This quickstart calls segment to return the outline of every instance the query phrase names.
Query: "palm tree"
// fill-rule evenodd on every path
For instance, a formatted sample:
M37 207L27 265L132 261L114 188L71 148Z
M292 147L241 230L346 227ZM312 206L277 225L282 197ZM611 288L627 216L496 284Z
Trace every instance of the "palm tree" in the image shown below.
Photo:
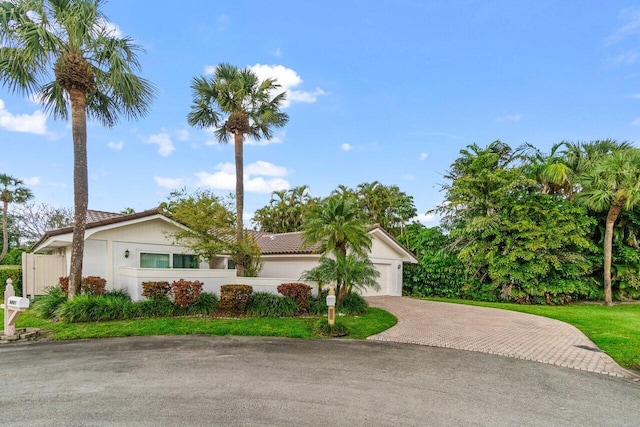
M203 76L194 78L192 82L193 103L187 118L190 125L202 128L215 128L215 134L219 143L228 143L233 136L234 145L236 176L236 240L239 245L244 235L243 218L244 198L243 169L243 143L246 135L258 140L262 138L271 139L273 135L273 128L283 127L288 121L288 115L279 110L286 97L286 92L273 95L280 87L273 78L260 81L254 72L247 68L241 69L226 63L220 63L210 78ZM245 266L239 263L237 272L240 277L245 275Z
M117 36L109 27L107 18L101 11L104 0L13 0L0 2L0 78L12 91L35 95L55 118L68 120L70 111L74 157L74 224L71 259L69 298L80 290L88 198L87 161L87 115L108 127L114 127L121 114L130 120L146 114L154 93L154 88L150 83L136 74L139 69L136 53L139 49L130 38Z
M367 232L366 226L361 217L357 201L349 196L333 195L311 208L304 221L302 238L304 246L311 246L317 243L321 243L321 253L332 252L337 255L346 255L348 250L363 256L367 254L371 247L371 237Z
M20 180L5 174L0 174L0 184L2 187L0 190L0 200L3 204L2 219L3 244L0 256L0 262L5 257L8 251L8 207L10 203L23 203L32 198L33 196L32 191L23 186L23 181Z
M597 212L607 211L604 242L604 275L605 301L607 305L612 305L611 275L612 253L614 226L621 212L633 210L636 206L640 205L640 149L627 148L602 157L595 163L593 169L583 175L580 181L584 190L576 197L589 208Z

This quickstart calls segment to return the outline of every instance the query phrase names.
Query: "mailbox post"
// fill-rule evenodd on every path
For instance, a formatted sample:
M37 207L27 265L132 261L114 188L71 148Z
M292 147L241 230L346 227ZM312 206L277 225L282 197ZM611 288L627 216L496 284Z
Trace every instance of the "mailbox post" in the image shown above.
M328 309L328 324L332 327L335 323L335 308L336 300L335 291L333 283L330 283L329 292L326 298L326 302Z
M29 308L29 299L15 296L15 292L12 285L12 281L9 277L6 282L7 283L4 294L4 304L0 307L4 309L4 335L11 336L15 335L15 322L19 313Z

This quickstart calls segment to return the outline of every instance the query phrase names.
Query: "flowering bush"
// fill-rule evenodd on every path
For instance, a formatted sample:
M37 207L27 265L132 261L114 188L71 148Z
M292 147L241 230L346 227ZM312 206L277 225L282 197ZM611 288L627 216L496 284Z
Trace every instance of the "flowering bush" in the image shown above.
M291 298L295 300L298 306L298 313L307 313L309 310L311 296L311 292L312 288L306 284L300 283L283 283L277 287L277 291L285 297Z

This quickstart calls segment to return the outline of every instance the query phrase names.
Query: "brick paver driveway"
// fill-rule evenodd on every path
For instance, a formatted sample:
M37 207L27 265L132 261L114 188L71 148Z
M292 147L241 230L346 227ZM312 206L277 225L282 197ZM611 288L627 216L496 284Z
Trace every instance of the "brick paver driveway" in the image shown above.
M619 377L637 378L637 376L619 366L574 326L553 319L522 313L482 307L418 300L406 297L370 297L366 299L372 306L384 309L394 314L398 319L397 325L381 333L367 338L373 340L407 343L481 352L534 361Z

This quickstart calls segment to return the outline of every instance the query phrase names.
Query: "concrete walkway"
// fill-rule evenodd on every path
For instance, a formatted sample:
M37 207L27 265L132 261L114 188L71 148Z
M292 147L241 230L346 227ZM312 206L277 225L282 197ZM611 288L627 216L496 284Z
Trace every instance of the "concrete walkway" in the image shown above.
M378 307L393 313L398 319L397 325L381 333L367 338L373 340L406 343L480 352L534 361L618 377L636 379L637 375L622 368L575 327L563 322L539 316L504 310L473 306L420 300L404 297L367 297L371 306Z

